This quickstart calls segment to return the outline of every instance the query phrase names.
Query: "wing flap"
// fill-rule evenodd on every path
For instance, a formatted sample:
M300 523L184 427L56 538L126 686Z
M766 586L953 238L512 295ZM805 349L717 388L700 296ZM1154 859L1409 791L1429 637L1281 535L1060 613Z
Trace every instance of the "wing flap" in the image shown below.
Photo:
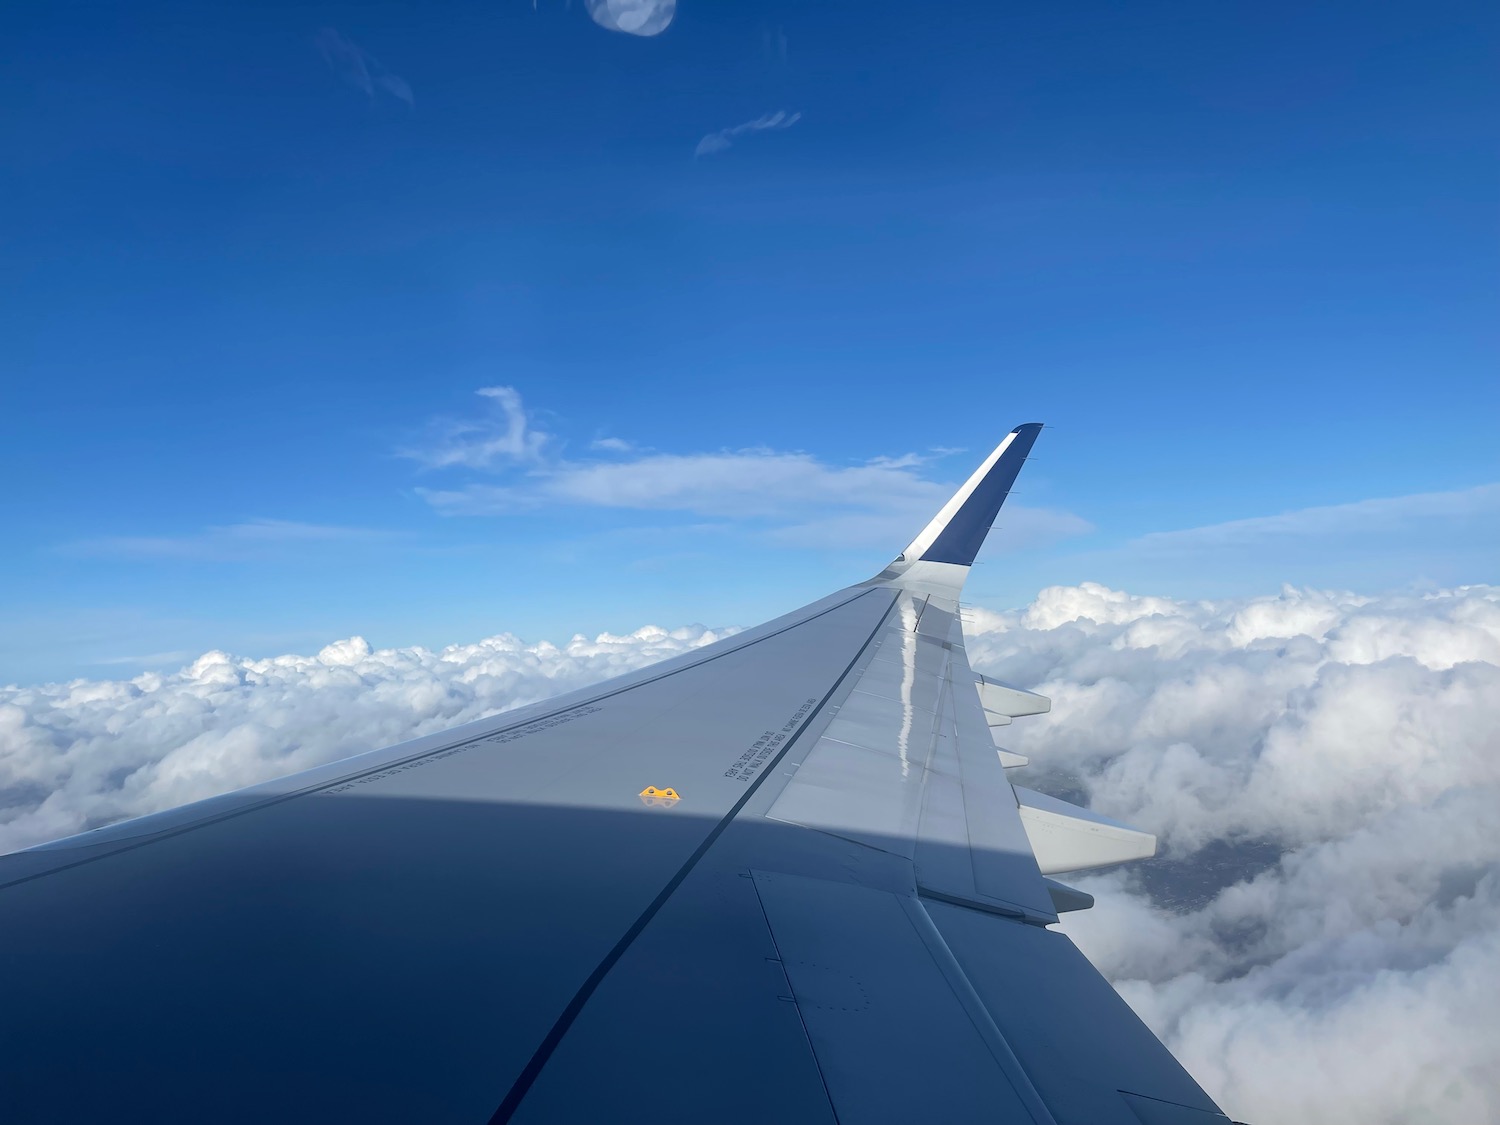
M922 911L915 899L847 883L756 870L755 885L840 1125L884 1125L895 1120L960 1125L980 1120L1049 1124L1052 1119L962 975L949 971L912 915ZM942 1080L922 1081L922 1075L945 1076Z
M789 758L790 775L773 783L782 787L767 816L854 840L914 860L917 880L927 892L1040 922L1056 921L1052 898L1040 876L1014 794L989 737L964 650L956 601L903 589L868 660L851 676L848 694L829 706L827 725L805 755Z
M1193 1123L1228 1125L1228 1119L1064 934L937 902L928 902L925 909L1059 1125L1143 1125L1126 1094L1142 1096L1197 1113Z
M1044 875L1092 869L1155 856L1157 837L1096 812L1021 786L1013 786L1020 803L1020 818L1039 867Z
M982 704L987 713L1007 720L1050 712L1052 702L1046 697L979 675L976 679ZM1004 725L991 718L990 725Z

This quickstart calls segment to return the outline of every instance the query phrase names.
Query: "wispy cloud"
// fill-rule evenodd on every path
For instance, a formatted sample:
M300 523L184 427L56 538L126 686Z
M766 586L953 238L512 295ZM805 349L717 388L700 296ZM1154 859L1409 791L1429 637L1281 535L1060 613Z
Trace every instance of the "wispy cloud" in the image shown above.
M255 519L233 524L213 526L189 534L168 536L115 536L76 541L59 548L64 554L152 560L233 561L271 556L319 547L387 539L392 533L374 529L269 519Z
M944 487L920 478L905 465L872 464L848 466L829 465L804 452L782 452L763 448L688 454L651 454L624 460L596 461L561 461L535 468L514 484L475 483L455 491L423 491L430 504L446 514L501 514L548 504L564 503L599 507L688 512L704 516L773 517L830 505L885 508L912 501L935 510L946 498Z
M618 453L628 453L636 451L636 447L633 443L617 437L602 437L593 441L590 446L591 450Z
M489 468L498 463L520 463L537 461L551 437L535 426L523 406L520 394L510 386L492 386L479 389L476 393L490 405L488 413L480 419L438 418L428 425L428 432L418 445L399 450L400 455L419 462L429 468L460 466L475 469Z
M332 72L348 85L362 92L373 102L380 92L403 102L409 107L414 107L413 91L407 81L386 69L373 55L331 28L324 28L318 34L316 42Z
M496 516L566 505L690 514L755 526L773 540L812 546L885 546L898 550L946 500L956 485L932 480L924 474L936 457L930 453L875 457L863 463L832 464L806 452L756 448L685 453L642 450L620 438L607 438L592 442L592 449L609 456L598 458L546 457L546 435L538 434L514 388L488 388L508 392L500 404L504 419L480 423L445 421L446 439L421 458L425 464L514 471L504 479L473 480L455 487L416 490L436 512L451 516ZM1013 546L1088 532L1091 525L1071 513L1008 508L1005 541Z
M908 541L938 510L927 500L891 506L888 510L834 514L787 524L771 530L771 538L791 546L833 549L859 546L896 548ZM1026 507L1009 501L996 524L987 550L1003 552L1038 548L1089 534L1095 527L1082 517L1064 510ZM951 493L953 485L940 485L936 490L939 506Z
M1312 507L1270 516L1242 519L1188 529L1151 533L1134 540L1129 546L1143 551L1167 553L1191 552L1217 548L1239 548L1275 541L1304 540L1337 536L1347 538L1374 535L1388 538L1405 530L1415 533L1437 521L1484 521L1494 527L1500 514L1500 482L1459 490L1370 499L1350 503Z
M118 656L101 659L93 662L96 666L128 666L142 668L156 668L183 664L191 660L196 654L191 650L176 650L135 656Z
M721 152L731 148L735 139L747 133L784 130L797 123L803 117L800 112L777 111L743 123L708 134L699 141L695 149L695 156L700 157Z
M878 456L870 460L869 464L875 466L891 469L902 469L915 467L929 462L935 458L915 453L907 453L897 456Z
M646 37L658 35L670 25L675 14L676 0L584 0L587 11L596 24L610 30Z
M765 28L762 33L762 47L765 58L769 61L784 68L789 63L788 39L783 26L779 25L775 29Z

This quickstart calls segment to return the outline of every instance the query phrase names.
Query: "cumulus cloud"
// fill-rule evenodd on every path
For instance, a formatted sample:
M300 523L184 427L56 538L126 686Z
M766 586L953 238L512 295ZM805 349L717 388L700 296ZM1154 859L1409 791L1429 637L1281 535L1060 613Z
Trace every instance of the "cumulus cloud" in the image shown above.
M503 463L524 463L538 460L551 436L539 429L525 409L520 393L508 385L479 388L476 394L487 402L488 410L482 417L475 419L440 418L429 424L427 435L420 443L400 450L400 454L431 468L459 466L482 470Z
M705 135L697 144L694 155L699 157L721 152L730 148L736 138L748 133L785 130L796 124L802 117L801 112L776 111L746 122Z
M676 0L584 0L588 13L595 23L610 30L646 37L658 35L669 26L675 14Z
M413 92L408 82L386 69L370 53L331 28L324 28L317 35L316 42L331 71L348 85L364 93L373 104L380 92L403 102L409 107L415 106Z
M1032 757L1031 784L1072 796L1161 836L1162 859L1075 882L1099 900L1094 911L1067 916L1064 927L1230 1113L1248 1121L1463 1122L1500 1119L1500 1022L1500 772L1500 588L1472 587L1422 595L1369 597L1288 588L1275 597L1212 602L1136 596L1087 584L1047 590L1021 612L970 611L970 656L978 668L1052 696L1053 712L1012 726L1011 748Z
M970 657L977 668L1050 695L1054 710L1010 726L1011 747L1033 759L1018 778L1159 833L1162 858L1074 881L1099 899L1095 910L1066 916L1063 926L1219 1101L1241 1121L1473 1123L1500 1116L1500 788L1500 587L1376 596L1288 588L1273 596L1210 602L1137 595L1088 584L1048 589L1019 611L967 610ZM374 649L358 637L332 643L316 655L252 659L211 652L176 672L0 690L0 851L195 799L495 713L707 644L733 630L645 628L626 636L575 637L559 647L504 635L444 650Z

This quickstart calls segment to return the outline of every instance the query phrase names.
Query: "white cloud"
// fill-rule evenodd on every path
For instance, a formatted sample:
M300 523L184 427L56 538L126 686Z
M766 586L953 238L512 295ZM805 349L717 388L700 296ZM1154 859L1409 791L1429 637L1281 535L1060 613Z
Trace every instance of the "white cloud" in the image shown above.
M617 437L602 437L593 441L590 446L592 450L605 452L624 453L634 452L637 448L633 443Z
M597 24L610 30L646 37L658 35L669 26L675 14L676 0L584 0L590 16Z
M1500 1118L1500 1021L1500 704L1500 588L1484 587L1376 598L1289 588L1274 597L1208 602L1134 596L1087 584L1046 590L1022 612L970 612L970 655L977 667L1052 696L1053 712L1008 727L1012 749L1031 756L1034 785L1086 795L1094 806L1161 835L1164 859L1075 882L1099 898L1094 911L1069 916L1063 925L1227 1110L1243 1121L1466 1122Z
M331 70L345 83L362 92L373 102L379 90L409 106L414 106L414 97L409 82L385 69L370 53L331 28L323 28L315 40Z
M429 468L462 467L485 470L499 463L524 463L537 461L551 436L539 429L525 409L519 392L507 385L479 388L476 394L489 403L488 415L479 419L440 418L429 423L427 436L419 445L400 450L401 455L417 461Z
M535 468L513 484L473 483L457 489L418 489L425 500L442 515L499 515L564 504L652 511L671 511L770 523L769 537L790 544L831 548L890 547L894 552L924 525L952 493L954 486L925 479L916 471L927 459L915 457L879 458L863 465L835 466L804 453L753 449L694 454L651 454L604 462L561 462ZM1068 512L1008 507L997 542L1005 547L1030 546L1088 532L1092 526Z
M421 450L404 452L428 466L518 470L495 484L493 476L445 488L419 488L415 491L438 513L450 516L493 516L570 505L662 512L680 512L756 525L773 540L797 545L835 548L882 547L895 551L915 534L953 493L956 484L928 480L923 470L948 451L875 457L862 464L833 465L807 453L759 448L680 454L655 452L614 437L595 439L589 448L612 456L585 460L550 456L552 438L536 429L518 393L511 388L488 388L480 392L496 401L503 416L482 423L443 419L431 425L432 436ZM1033 546L1088 532L1092 525L1069 512L1008 506L997 543L1003 548Z
M695 149L695 156L704 156L724 151L731 147L735 138L747 133L771 130L777 131L789 128L798 122L803 115L799 112L776 111L738 125L716 131L705 136L699 141Z
M1161 834L1163 859L1076 881L1100 900L1093 911L1067 916L1064 927L1224 1106L1240 1120L1462 1124L1500 1117L1500 772L1500 587L1370 597L1295 588L1264 597L1206 602L1137 596L1091 584L1046 590L1020 611L968 611L969 650L975 667L1050 695L1054 711L1008 727L1012 748L1031 756L1030 780ZM646 628L630 635L533 644L505 635L442 650L373 649L358 637L333 643L316 655L254 660L210 652L176 672L0 690L0 851L24 846L125 816L146 813L531 702L707 643L728 631Z
M323 546L374 541L389 538L391 533L374 529L271 519L254 519L234 524L211 526L200 531L177 536L125 536L103 537L66 544L59 548L63 553L142 559L175 559L205 561L233 561L256 559Z
M887 464L829 466L809 454L750 449L738 451L684 455L656 454L621 463L563 466L547 480L546 492L551 498L596 506L685 510L704 515L777 515L794 503L803 506L829 503L866 504L873 494L888 500L911 497L925 502L935 499L934 510L943 503L945 488L906 473L907 465Z
M556 463L536 469L514 485L475 484L452 490L422 490L422 494L435 509L449 515L488 515L559 503L643 510L682 511L711 516L769 517L831 504L881 508L915 503L928 519L952 491L945 486L921 479L905 464L878 463L834 467L806 453L749 449L693 454L649 453L626 460Z

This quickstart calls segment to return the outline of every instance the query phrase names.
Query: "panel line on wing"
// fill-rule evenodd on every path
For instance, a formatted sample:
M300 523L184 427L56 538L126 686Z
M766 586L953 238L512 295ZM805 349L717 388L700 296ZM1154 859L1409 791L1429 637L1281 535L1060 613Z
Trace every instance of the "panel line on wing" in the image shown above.
M804 722L749 784L744 792L583 983L555 1022L490 1119L489 1125L504 1125L509 1122L572 1024L606 976L769 776L808 729L859 663L886 623L896 602L895 598L855 654Z

